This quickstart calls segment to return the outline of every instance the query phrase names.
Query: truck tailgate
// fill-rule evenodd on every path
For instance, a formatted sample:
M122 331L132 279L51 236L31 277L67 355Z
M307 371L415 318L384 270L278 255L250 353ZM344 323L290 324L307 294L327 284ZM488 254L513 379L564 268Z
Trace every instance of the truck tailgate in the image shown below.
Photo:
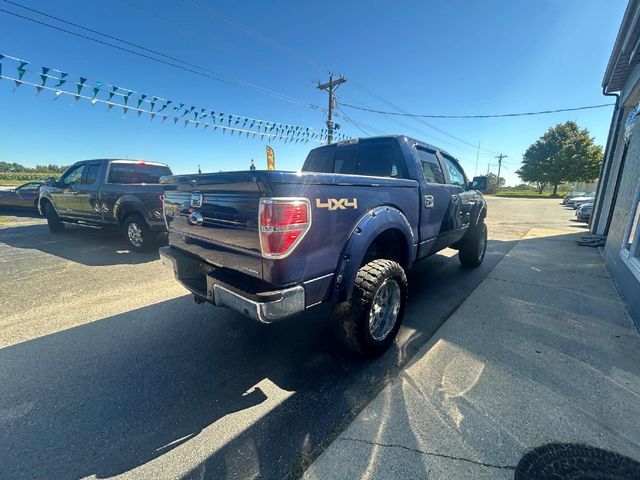
M258 231L258 212L261 193L256 177L249 172L225 173L176 176L162 180L165 187L164 212L172 245L192 252L214 265L236 268L250 275L262 277L262 262Z

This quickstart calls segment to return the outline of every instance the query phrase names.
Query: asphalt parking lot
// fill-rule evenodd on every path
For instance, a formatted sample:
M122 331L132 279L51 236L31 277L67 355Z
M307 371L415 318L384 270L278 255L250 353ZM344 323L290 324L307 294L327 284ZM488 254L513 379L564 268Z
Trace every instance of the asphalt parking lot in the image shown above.
M44 220L23 215L0 215L0 478L74 479L79 478L279 478L296 475L308 457L313 456L354 416L414 354L522 236L534 226L573 226L586 231L586 225L574 222L574 212L559 206L559 200L489 198L489 244L486 260L478 270L462 270L453 251L447 250L418 264L410 274L410 300L405 321L394 347L373 363L360 360L336 347L327 322L328 311L324 306L304 316L269 326L258 325L233 312L196 303L162 266L156 253L141 255L129 252L117 232L71 227L62 235L51 236Z

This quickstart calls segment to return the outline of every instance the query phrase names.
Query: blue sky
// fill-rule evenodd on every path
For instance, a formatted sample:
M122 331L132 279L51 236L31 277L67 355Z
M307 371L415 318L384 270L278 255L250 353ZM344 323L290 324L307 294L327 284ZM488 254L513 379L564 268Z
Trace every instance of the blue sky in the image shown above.
M601 96L601 80L627 2L620 0L447 1L376 2L364 1L299 2L279 0L262 2L196 0L302 54L293 56L195 7L187 0L94 0L89 2L14 0L22 4L203 67L224 76L251 83L314 104L326 106L326 94L317 90L314 81L327 79L326 67L345 75L349 81L338 89L339 102L365 105L380 110L394 110L383 99L411 112L435 114L488 114L549 109L606 103L612 99ZM101 157L139 158L170 163L176 173L194 172L200 164L204 171L245 169L253 157L259 168L265 168L265 142L226 135L127 114L67 97L53 101L53 93L43 92L36 98L33 88L0 81L0 160L31 165L46 163L68 164L81 159ZM0 52L68 72L72 77L86 76L90 84L97 80L199 107L320 129L325 119L322 112L243 88L202 77L0 13ZM426 124L410 119L394 119L345 107L341 110L354 120L387 133L404 133L439 146L459 157L469 176L475 175L477 149L432 129L429 124L469 143L508 155L504 175L510 185L519 182L515 172L527 147L550 126L570 119L589 129L598 143L605 145L612 108L507 119L428 119ZM278 169L298 170L312 144L273 144ZM0 0L0 8L68 28L50 19L43 18ZM478 173L486 172L488 163L495 164L494 152L480 151ZM362 137L361 130L338 118L343 133ZM133 6L170 18L172 24ZM190 26L186 31L174 23Z

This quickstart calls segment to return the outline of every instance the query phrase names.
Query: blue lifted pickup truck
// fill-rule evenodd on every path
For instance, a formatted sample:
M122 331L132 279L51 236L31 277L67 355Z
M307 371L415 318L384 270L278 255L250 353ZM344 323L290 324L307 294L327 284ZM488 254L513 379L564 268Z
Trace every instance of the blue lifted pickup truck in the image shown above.
M165 190L164 210L169 236L169 245L160 249L161 258L178 280L194 294L196 301L232 308L259 322L272 323L325 302L334 303L332 321L337 338L348 348L365 355L377 355L387 349L396 336L406 307L408 289L406 271L417 261L448 247L458 249L460 262L465 266L477 267L484 258L487 239L486 202L478 190L487 189L480 179L471 185L457 160L443 150L404 136L390 136L350 140L317 148L309 153L301 172L251 171L173 176L162 179Z

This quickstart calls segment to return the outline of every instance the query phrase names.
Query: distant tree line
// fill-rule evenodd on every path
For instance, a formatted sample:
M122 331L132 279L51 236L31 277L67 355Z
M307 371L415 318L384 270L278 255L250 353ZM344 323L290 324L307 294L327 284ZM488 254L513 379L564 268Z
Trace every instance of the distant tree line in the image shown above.
M33 168L24 166L18 163L12 163L0 161L0 172L28 173L54 173L59 174L64 172L69 166L51 164L45 165L37 165Z

